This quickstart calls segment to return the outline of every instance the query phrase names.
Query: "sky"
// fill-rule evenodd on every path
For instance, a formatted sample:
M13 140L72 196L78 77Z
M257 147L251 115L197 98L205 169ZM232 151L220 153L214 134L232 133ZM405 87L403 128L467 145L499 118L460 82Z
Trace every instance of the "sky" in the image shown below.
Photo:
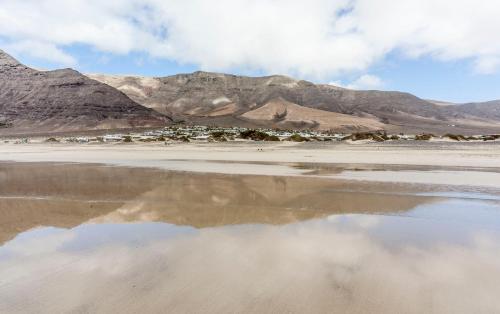
M355 89L374 89L407 91L423 98L455 102L482 101L500 99L500 18L500 0L227 0L0 0L0 48L27 65L40 69L71 67L85 73L97 73L162 76L201 70L254 76L281 74L318 83L332 84Z

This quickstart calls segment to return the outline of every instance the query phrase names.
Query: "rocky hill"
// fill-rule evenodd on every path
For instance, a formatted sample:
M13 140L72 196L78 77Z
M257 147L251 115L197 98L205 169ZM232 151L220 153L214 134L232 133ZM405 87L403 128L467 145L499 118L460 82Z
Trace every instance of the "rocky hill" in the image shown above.
M197 72L190 74L182 74L166 77L153 78L98 75L88 75L92 78L121 90L136 102L177 119L195 123L210 123L224 125L259 126L287 128L297 128L332 129L345 131L383 129L393 132L473 133L499 133L500 129L499 103L455 105L445 106L434 102L421 99L408 93L380 91L356 91L330 85L319 85L283 76L249 77L207 72Z
M480 103L470 103L458 105L453 110L464 115L471 115L481 117L487 119L491 119L500 120L500 100L491 101Z
M457 105L421 99L409 93L381 91L356 91L330 85L316 84L283 76L250 77L206 72L199 72L154 78L125 76L91 75L85 76L74 70L38 71L23 65L0 49L0 134L42 133L104 129L151 127L160 127L173 120L191 123L235 126L330 130L350 132L385 129L390 132L416 133L420 132L473 134L478 133L500 133L500 101Z
M158 126L166 124L169 120L166 116L135 102L123 93L110 86L88 78L76 71L69 69L50 71L38 71L23 65L0 49L0 134L15 134L41 132L62 132L66 131Z

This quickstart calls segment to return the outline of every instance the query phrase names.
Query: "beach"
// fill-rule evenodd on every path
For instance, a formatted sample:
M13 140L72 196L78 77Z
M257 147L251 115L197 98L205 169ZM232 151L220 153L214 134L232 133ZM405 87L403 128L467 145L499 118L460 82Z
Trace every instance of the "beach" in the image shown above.
M406 182L411 183L414 179L417 183L483 186L491 188L500 188L500 143L455 143L451 142L371 143L348 144L336 143L300 143L233 142L229 143L179 143L166 145L162 143L144 144L109 144L89 145L67 144L0 144L0 161L96 163L123 166L160 168L164 170L247 175L274 175L281 176L312 175L314 167L335 168L330 171L322 171L319 175L358 180ZM398 170L397 174L372 170ZM415 174L414 170L427 170L422 174Z
M173 312L236 313L331 313L332 309L341 313L495 313L500 311L496 293L500 288L500 164L500 145L475 143L378 144L243 143L134 144L79 145L75 144L0 144L0 313L102 313Z

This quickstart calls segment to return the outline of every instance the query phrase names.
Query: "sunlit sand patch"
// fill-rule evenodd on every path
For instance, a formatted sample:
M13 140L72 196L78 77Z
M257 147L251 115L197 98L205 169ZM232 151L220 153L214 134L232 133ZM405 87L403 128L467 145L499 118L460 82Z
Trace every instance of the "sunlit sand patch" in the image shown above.
M443 170L423 171L412 171L408 170L396 171L355 171L347 170L333 176L338 179L361 180L379 182L395 182L419 184L435 184L456 186L454 185L492 188L500 189L500 173L496 172L476 171L447 171Z

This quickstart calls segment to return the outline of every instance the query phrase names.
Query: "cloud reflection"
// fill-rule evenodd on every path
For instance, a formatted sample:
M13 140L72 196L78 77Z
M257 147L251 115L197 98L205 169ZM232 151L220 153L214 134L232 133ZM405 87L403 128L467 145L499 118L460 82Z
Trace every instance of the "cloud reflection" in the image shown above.
M218 313L241 312L346 313L500 313L500 302L496 296L500 288L500 244L498 234L477 231L471 234L467 245L441 241L423 247L405 243L396 248L365 231L378 227L377 220L364 215L338 216L349 221L353 228L342 228L338 219L320 220L283 226L255 225L204 229L188 233L178 232L167 238L145 239L138 229L141 224L129 224L129 232L137 232L137 239L144 239L141 243L121 240L117 237L90 248L69 250L68 242L82 240L86 228L105 236L106 225L83 225L72 230L41 235L41 240L49 239L56 244L58 238L67 245L41 245L38 241L24 242L22 247L16 247L17 238L0 251L11 250L10 254L0 260L0 312L38 312L41 308L46 312L200 312ZM182 231L183 227L161 224L166 229L174 229ZM26 254L35 250L37 254Z

